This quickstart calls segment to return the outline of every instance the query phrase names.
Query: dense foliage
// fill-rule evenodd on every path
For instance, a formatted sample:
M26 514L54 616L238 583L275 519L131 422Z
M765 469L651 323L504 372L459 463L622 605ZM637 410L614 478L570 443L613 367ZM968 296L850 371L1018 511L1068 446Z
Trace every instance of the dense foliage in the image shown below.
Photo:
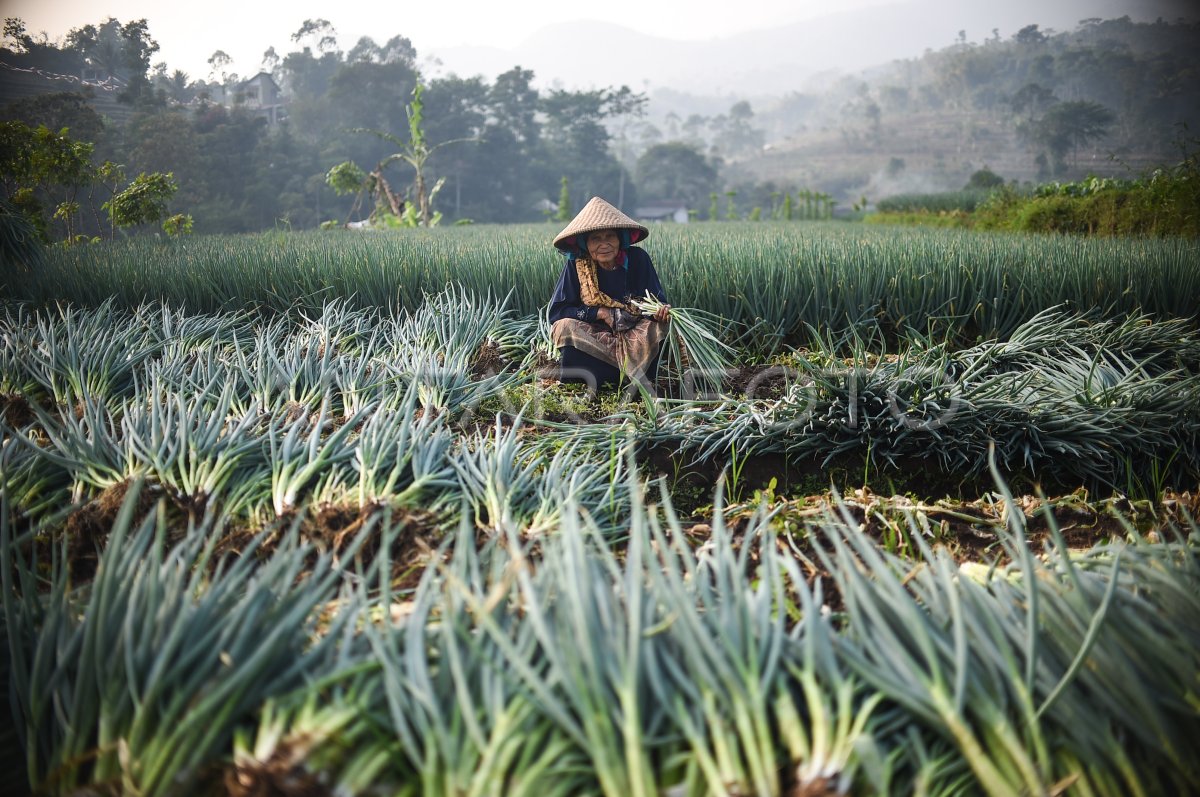
M93 144L73 140L64 129L57 132L41 125L35 128L18 121L0 122L0 201L25 217L43 243L59 240L68 244L87 241L91 237L115 237L117 228L128 228L160 221L167 216L166 202L177 189L171 173L141 173L127 183L123 167L108 160L96 165L92 160ZM107 213L108 223L100 221L100 209Z
M273 126L233 95L242 78L224 71L228 57L216 53L209 80L195 80L184 73L142 70L140 89L130 82L121 95L125 103L101 134L80 108L80 95L58 93L21 101L4 110L30 124L67 126L97 137L98 154L125 163L129 172L174 172L181 188L174 204L195 216L197 231L242 232L286 225L311 229L330 218L348 222L351 199L339 199L322 178L337 163L351 160L370 168L391 153L389 142L352 134L356 128L401 135L409 128L405 110L419 76L412 44L399 35L380 45L366 37L346 52L336 48L335 32L325 20L308 20L292 38L297 48L267 65L288 96L286 122ZM568 176L579 205L597 193L631 204L636 194L630 170L610 152L611 131L604 125L641 114L646 99L624 87L590 91L538 90L532 86L533 73L517 67L493 79L446 77L427 81L424 125L430 147L454 138L473 142L429 156L430 175L448 180L439 210L451 217L500 222L541 219L540 201L557 195L560 178ZM18 20L11 20L0 57L14 66L77 75L86 70L105 71L121 81L130 81L135 57L157 47L149 37L144 22L83 27L61 48L32 38ZM412 174L394 165L387 177L401 187L412 182ZM99 53L118 53L106 62ZM229 107L215 100L229 97Z
M1138 179L1090 177L1081 181L1045 183L1029 190L1006 185L985 194L969 191L956 193L894 197L877 203L878 215L870 220L878 222L923 223L991 230L1064 233L1106 236L1181 236L1200 239L1200 149L1194 141L1183 150L1183 159L1172 166L1159 168Z
M982 229L1068 233L1110 236L1149 235L1155 236L1172 235L1200 238L1200 149L1193 148L1179 164L1158 169L1143 178L1134 180L1090 179L1078 182L1040 186L1031 197L1021 197L1009 192L1000 192L978 210L975 225Z

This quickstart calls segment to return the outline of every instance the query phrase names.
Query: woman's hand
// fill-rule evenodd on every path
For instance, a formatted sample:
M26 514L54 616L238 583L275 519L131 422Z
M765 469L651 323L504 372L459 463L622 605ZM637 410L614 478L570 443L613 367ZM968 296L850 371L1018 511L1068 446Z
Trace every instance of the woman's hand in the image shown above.
M597 310L597 319L603 322L611 328L613 327L615 316L611 309L606 307L602 307Z
M656 321L664 322L668 321L669 317L670 305L663 305L653 316Z

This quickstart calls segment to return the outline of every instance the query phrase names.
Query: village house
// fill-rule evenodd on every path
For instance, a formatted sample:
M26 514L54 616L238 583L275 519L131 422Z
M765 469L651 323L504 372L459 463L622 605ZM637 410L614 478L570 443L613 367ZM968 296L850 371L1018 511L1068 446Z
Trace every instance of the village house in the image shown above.
M687 205L681 202L660 202L660 203L638 207L634 212L634 217L642 221L665 222L671 222L686 224L689 220L689 215Z
M276 125L287 117L285 100L281 95L280 87L268 73L260 72L253 77L238 84L232 93L231 102L232 107L240 107L259 117L265 118L269 125Z

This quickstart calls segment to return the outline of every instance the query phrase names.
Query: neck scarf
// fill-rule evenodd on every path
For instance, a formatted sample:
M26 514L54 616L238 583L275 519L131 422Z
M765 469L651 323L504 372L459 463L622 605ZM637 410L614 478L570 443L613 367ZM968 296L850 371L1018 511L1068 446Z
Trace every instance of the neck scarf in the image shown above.
M640 313L633 304L616 301L599 289L596 270L598 265L589 259L577 258L575 263L581 289L581 298L586 305L594 307L606 307L623 309L635 314Z

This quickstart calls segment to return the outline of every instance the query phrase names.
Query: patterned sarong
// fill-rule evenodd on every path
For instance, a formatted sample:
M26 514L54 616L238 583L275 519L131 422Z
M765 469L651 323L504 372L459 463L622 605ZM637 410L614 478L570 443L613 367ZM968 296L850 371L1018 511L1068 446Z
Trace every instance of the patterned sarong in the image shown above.
M631 378L643 383L648 381L646 371L658 355L667 331L667 322L661 322L648 318L642 318L630 331L616 332L603 322L591 323L573 318L564 318L554 323L551 332L555 347L572 346L580 351L615 367Z

